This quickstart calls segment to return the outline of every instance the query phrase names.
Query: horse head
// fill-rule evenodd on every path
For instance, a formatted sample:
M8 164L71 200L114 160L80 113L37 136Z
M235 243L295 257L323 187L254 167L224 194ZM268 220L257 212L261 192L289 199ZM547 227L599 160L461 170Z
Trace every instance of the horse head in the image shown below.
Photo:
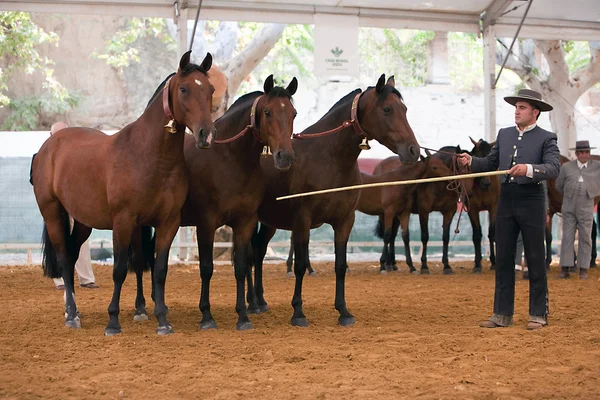
M413 131L407 119L407 108L403 101L402 96L396 88L393 76L386 81L383 73L375 86L368 88L359 99L358 112L360 124L369 139L375 139L398 155L400 160L404 165L416 162L419 158L420 148Z
M437 157L433 157L431 153L427 150L425 150L427 156L425 157L421 156L421 160L424 162L426 171L423 178L428 178L448 176L453 175L452 171L448 167L442 159Z
M207 74L212 64L212 57L209 52L200 65L190 63L190 50L181 57L177 73L171 78L170 87L170 98L173 115L178 124L185 125L193 134L198 148L208 148L216 134L216 130L211 117L213 86L210 82Z
M298 83L295 76L286 88L274 86L273 75L269 75L264 82L264 94L257 103L256 110L256 127L261 142L269 146L273 155L273 159L275 168L281 170L288 170L291 166L295 156L292 147L292 143L293 123L297 113L292 101L292 97L296 92Z
M479 139L479 141L475 141L473 138L469 137L470 140L474 146L470 153L472 156L481 157L486 157L491 151L493 145L482 139ZM491 177L481 177L479 181L480 187L485 190L491 186Z

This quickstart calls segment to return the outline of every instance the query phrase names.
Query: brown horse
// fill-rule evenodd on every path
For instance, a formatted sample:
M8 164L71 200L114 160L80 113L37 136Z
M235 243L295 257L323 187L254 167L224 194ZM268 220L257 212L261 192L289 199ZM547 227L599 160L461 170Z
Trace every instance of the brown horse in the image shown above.
M482 256L481 246L482 234L481 225L479 215L480 211L488 211L489 217L488 237L490 245L490 255L491 269L495 269L495 228L496 212L500 189L500 182L498 177L482 177L474 179L473 186L468 198L468 214L472 227L472 239L474 244L475 254L473 273L482 273L482 268L481 264ZM490 153L494 143L489 143L484 140L475 141L474 139L470 138L474 146L470 154L477 157L485 157Z
M549 270L552 259L552 242L553 238L552 233L553 216L561 212L563 198L563 194L557 190L555 185L556 181L555 179L547 181L548 205L549 206L548 213L549 218L548 218L546 226L546 269ZM597 223L593 220L592 233L592 251L590 264L591 268L596 266L597 252ZM569 161L567 157L560 155L560 161L561 165ZM594 199L594 204L598 205L600 201L600 195ZM592 154L591 159L600 160L600 156ZM597 217L600 223L600 207L598 207Z
M258 221L257 212L265 191L265 182L260 163L263 147L268 145L274 157L262 157L277 171L288 171L294 160L291 138L296 111L292 103L292 95L297 91L297 79L293 79L287 88L275 87L272 74L264 83L264 92L254 92L239 98L215 124L221 138L208 150L200 154L190 139L185 142L185 160L190 176L190 187L188 196L182 209L181 226L196 226L202 284L201 296L199 305L202 316L200 329L218 328L210 310L209 294L210 282L213 272L213 248L215 231L222 225L229 225L233 231L233 260L237 285L236 308L238 315L237 330L252 329L252 324L248 318L245 301L245 271L250 241Z
M156 289L156 301L154 313L158 320L157 334L167 334L173 331L167 320L164 292L170 246L179 226L181 208L188 190L188 182L183 155L183 146L186 127L192 130L197 147L209 147L215 131L211 118L212 95L213 89L206 75L212 64L212 56L208 54L200 66L190 63L190 51L181 57L178 71L165 81L163 91L157 92L152 102L138 119L114 135L108 136L99 131L83 128L66 128L55 134L43 144L33 163L33 182L36 199L44 221L44 273L49 277L64 277L66 292L66 323L67 327L80 328L80 323L74 297L74 267L81 245L89 236L92 229L112 229L115 260L113 273L114 291L108 310L109 322L105 330L106 336L122 332L118 320L121 288L126 277L129 246L133 234L143 225L155 226L157 255L154 282ZM74 227L70 233L69 218L74 219Z
M383 253L388 258L382 261L380 267L380 274L397 269L393 260L394 255L392 231L393 225L398 219L401 223L403 232L407 230L409 218L418 184L406 185L379 187L362 189L357 210L369 215L375 215L380 216L379 222L376 229L378 236L383 238L384 242ZM413 165L401 165L395 169L379 175L372 175L361 173L363 184L428 178L452 175L452 171L438 158L433 158L427 150L427 157Z
M375 139L397 154L404 163L417 162L420 149L406 117L407 108L395 86L393 77L386 82L383 74L375 86L361 92L358 88L337 102L323 118L300 134L293 142L296 159L288 172L276 171L272 164L261 162L267 183L265 197L258 211L262 229L252 239L255 260L256 298L252 289L251 277L249 272L249 306L265 312L268 308L263 296L262 275L262 263L268 244L276 229L292 230L294 239L296 283L292 303L294 310L291 323L296 326L308 326L302 307L302 286L307 262L310 229L318 227L325 223L330 224L334 231L336 287L335 307L340 314L339 324L345 326L353 324L355 319L347 309L345 299L345 277L347 265L347 243L354 221L354 211L360 194L357 190L282 201L277 201L276 197L287 194L359 184L361 180L357 159L367 139Z
M433 182L419 185L415 193L411 213L419 215L422 247L421 266L420 274L430 274L427 262L427 246L429 239L429 232L428 225L430 212L439 211L443 216L443 252L442 261L444 266L443 273L447 275L454 274L448 259L448 251L450 236L450 227L457 208L458 192L448 190L448 182ZM393 270L395 265L394 242L399 226L407 226L402 232L402 237L404 244L406 261L411 273L418 273L413 264L410 246L410 232L408 228L408 216L405 216L406 221L400 221L396 219L392 226L391 241L387 249L391 254L383 253L380 259L380 264L391 263ZM452 155L462 153L460 146L446 146L439 149L439 152L431 156L441 159L448 168L452 168L452 163L456 161ZM400 163L395 158L388 158L379 164L373 174L381 174L399 167ZM382 224L381 217L378 224Z

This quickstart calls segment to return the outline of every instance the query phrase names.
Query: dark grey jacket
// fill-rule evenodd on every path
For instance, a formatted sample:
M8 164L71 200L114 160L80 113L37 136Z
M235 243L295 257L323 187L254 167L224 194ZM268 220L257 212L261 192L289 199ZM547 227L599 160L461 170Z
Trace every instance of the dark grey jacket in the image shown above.
M524 133L520 140L516 127L502 128L498 133L497 140L489 155L483 158L473 157L471 166L472 172L483 172L499 170L509 170L515 164L532 164L533 170L533 179L526 177L515 177L511 182L525 184L558 178L560 167L560 155L557 143L557 135L537 126L530 131ZM500 179L502 183L506 183L506 175L501 175ZM514 149L518 149L517 156L513 161Z

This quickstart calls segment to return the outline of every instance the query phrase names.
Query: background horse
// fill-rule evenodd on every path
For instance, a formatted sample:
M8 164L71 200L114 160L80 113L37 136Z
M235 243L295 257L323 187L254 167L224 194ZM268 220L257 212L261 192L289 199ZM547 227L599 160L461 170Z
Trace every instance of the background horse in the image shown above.
M557 190L555 184L557 179L547 181L548 204L549 206L548 213L549 217L546 226L546 269L549 270L552 259L552 244L553 236L552 232L553 220L553 215L561 213L563 198L563 194ZM592 232L592 249L590 267L596 267L597 251L597 232L598 227L596 221L593 221ZM569 161L567 157L560 155L560 161L561 165ZM594 204L597 205L600 201L600 195L594 198ZM600 160L600 156L592 154L591 159ZM597 218L600 223L600 207L598 207Z
M376 85L362 92L358 88L337 102L322 119L307 129L292 142L296 158L290 170L286 172L277 171L271 163L261 162L267 181L265 197L258 211L261 228L253 237L252 242L255 258L256 298L250 296L250 307L255 300L260 310L268 309L263 295L262 278L262 264L268 244L276 229L292 230L294 239L295 261L294 270L296 279L292 305L294 309L291 324L297 326L308 326L302 307L302 286L307 264L310 229L318 227L325 223L330 224L334 231L336 287L335 308L340 313L339 324L345 326L353 324L354 318L347 308L345 300L345 277L347 265L347 243L354 221L354 211L360 194L359 190L280 201L276 201L276 197L287 194L359 184L361 180L357 159L367 139L375 139L397 154L402 161L408 163L417 161L420 149L406 117L406 107L392 77L387 82L382 74ZM250 279L249 292L253 292Z
M395 256L393 237L393 226L399 220L403 231L408 229L408 222L418 184L404 185L361 189L360 197L357 210L369 215L376 215L380 217L376 230L377 235L383 238L384 244L382 255L383 260L380 264L380 273L386 273L393 270L398 270L394 260ZM372 175L361 173L363 184L428 178L452 175L452 171L438 158L433 158L427 150L427 157L413 165L401 165L392 171L377 175Z
M447 275L453 274L448 258L448 251L450 236L450 227L454 216L457 210L458 191L448 190L448 182L432 182L419 185L415 193L411 213L419 215L421 234L422 249L420 274L430 274L427 264L427 246L429 239L428 221L430 212L437 211L442 212L443 220L443 251L442 262L444 267L443 273ZM402 230L406 261L412 274L418 272L413 264L410 246L410 233L408 225L408 216L406 221L396 220L392 226L391 243L388 250L394 250L394 240L397 234L398 228L401 224L407 228ZM443 161L445 166L453 170L454 155L462 152L460 146L445 146L432 156ZM378 164L373 174L380 174L398 168L400 163L391 157ZM392 264L392 269L395 264L395 252L390 255L382 254L380 264L389 260ZM380 218L379 224L383 223Z
M183 152L183 145L186 126L193 132L197 147L208 147L215 132L211 117L212 96L213 90L207 75L212 63L212 56L208 54L200 66L190 63L190 51L182 56L177 73L167 79L161 92L157 91L151 104L137 120L110 137L97 130L82 128L66 128L49 138L42 146L33 163L33 180L35 196L44 221L44 236L43 265L45 276L64 278L66 293L66 325L75 328L81 327L74 298L74 265L83 242L89 237L92 228L113 230L114 264L114 292L108 309L109 322L105 330L106 336L122 332L118 321L120 292L127 273L128 252L132 234L143 224L155 227L157 256L154 283L156 287L156 302L154 312L158 320L157 334L171 333L172 329L166 318L167 310L164 300L164 290L170 246L179 226L180 213L188 188ZM69 217L74 218L74 227L70 233Z
M482 258L481 243L483 237L479 215L480 211L488 211L489 217L488 237L490 245L490 255L491 269L495 269L495 228L496 212L500 189L500 182L498 176L492 177L480 177L474 179L472 190L469 194L467 208L472 227L472 238L475 251L475 255L473 273L481 273L482 269L481 262ZM481 157L485 157L490 153L492 148L495 143L489 143L481 139L478 142L469 137L474 146L470 153L472 156Z

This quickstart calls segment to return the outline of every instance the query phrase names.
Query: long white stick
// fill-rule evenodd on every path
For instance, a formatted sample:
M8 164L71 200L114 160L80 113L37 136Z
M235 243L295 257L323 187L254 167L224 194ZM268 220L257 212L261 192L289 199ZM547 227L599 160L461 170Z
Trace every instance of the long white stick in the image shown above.
M497 171L456 175L441 177L429 178L412 180L396 181L365 184L356 185L336 188L307 192L277 197L276 200L283 200L301 197L337 192L367 188L378 187L403 185L424 183L463 179L491 176L507 174L509 170L501 170Z

